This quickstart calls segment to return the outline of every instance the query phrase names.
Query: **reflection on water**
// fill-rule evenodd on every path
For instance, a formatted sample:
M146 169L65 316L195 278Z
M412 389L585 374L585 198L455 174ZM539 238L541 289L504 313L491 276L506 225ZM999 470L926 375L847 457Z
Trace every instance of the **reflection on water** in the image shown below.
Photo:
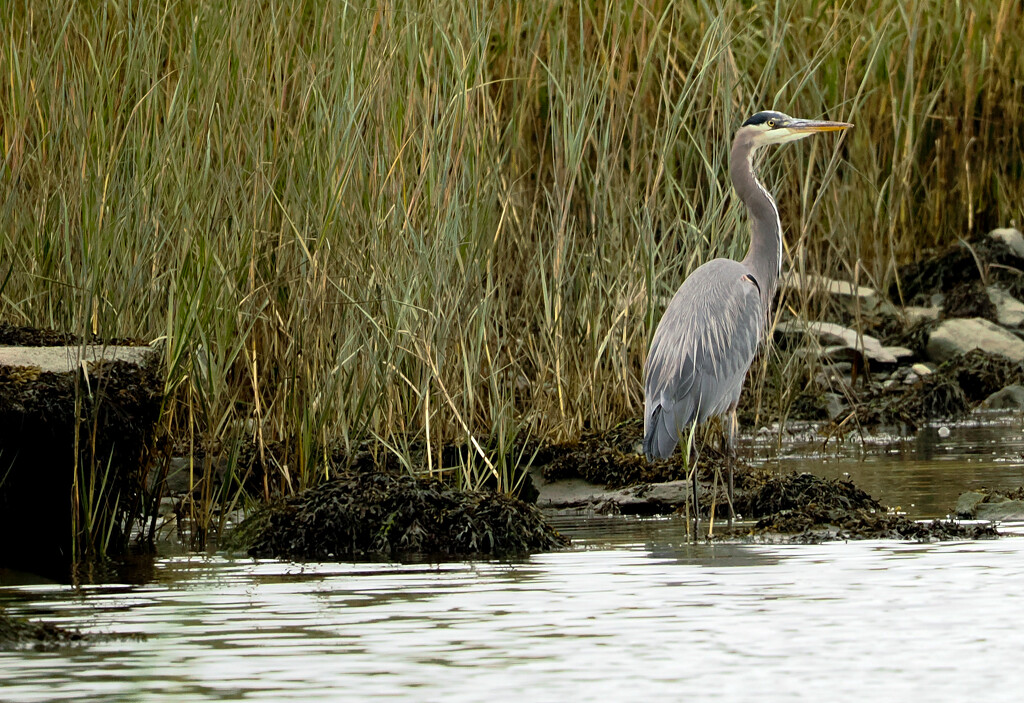
M98 631L148 633L145 642L113 642L57 652L0 652L0 698L12 701L81 700L187 701L232 699L369 700L384 698L463 701L520 699L527 690L538 701L635 700L650 696L728 700L760 698L750 692L771 692L770 700L859 700L910 695L916 700L950 699L949 691L981 690L989 700L1011 700L1024 682L1018 659L1024 635L1014 614L1024 609L1024 539L926 545L884 542L836 543L815 546L687 545L677 539L683 525L675 520L620 520L624 523L645 523L642 542L538 556L520 563L465 563L438 565L297 565L193 557L159 561L154 582L137 588L115 585L89 588L77 595L63 587L27 586L6 588L0 598L12 611Z
M1024 681L1018 662L1024 639L1017 614L1024 611L1024 538L926 544L875 541L792 546L687 543L680 519L561 518L558 526L575 539L576 549L515 562L308 565L188 556L159 559L147 566L143 584L115 583L81 589L0 576L0 603L14 613L95 632L145 633L146 641L115 641L52 652L0 652L0 701L378 700L516 701L680 700L688 696L721 700L953 700L966 691L989 700L1017 700ZM976 428L946 452L942 441L864 452L850 443L836 459L808 459L806 450L788 448L779 465L849 473L887 503L914 503L921 515L942 514L966 485L1021 484L1021 434L1004 431L996 445L985 428Z

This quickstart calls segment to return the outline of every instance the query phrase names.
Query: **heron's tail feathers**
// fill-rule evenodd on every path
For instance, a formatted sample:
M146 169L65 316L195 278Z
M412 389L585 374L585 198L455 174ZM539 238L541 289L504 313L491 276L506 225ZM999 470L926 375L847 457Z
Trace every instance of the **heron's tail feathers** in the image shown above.
M665 412L663 405L657 405L645 425L645 434L643 442L643 450L648 460L669 458L677 446L679 436L673 412Z

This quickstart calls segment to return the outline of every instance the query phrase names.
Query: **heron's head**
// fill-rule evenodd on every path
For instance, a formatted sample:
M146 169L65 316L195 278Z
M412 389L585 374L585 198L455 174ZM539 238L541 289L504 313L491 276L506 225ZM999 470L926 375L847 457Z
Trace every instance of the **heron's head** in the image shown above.
M748 118L737 132L737 139L743 138L748 139L753 149L763 146L786 143L798 140L819 132L839 131L852 127L851 123L799 119L774 111L761 111Z

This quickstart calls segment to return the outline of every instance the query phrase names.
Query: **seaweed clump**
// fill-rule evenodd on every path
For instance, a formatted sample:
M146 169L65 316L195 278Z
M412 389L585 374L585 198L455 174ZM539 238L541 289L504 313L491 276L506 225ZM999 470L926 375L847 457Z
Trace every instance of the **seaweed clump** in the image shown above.
M884 507L867 493L848 480L822 478L809 473L793 473L782 475L772 475L765 472L749 473L747 480L748 485L742 496L737 496L737 509L742 513L755 518L812 506L825 510L880 510Z
M924 302L932 294L950 292L965 282L980 281L982 268L988 269L989 280L1008 284L1014 293L1020 277L1012 272L1020 268L1021 260L1005 242L988 236L982 236L967 245L959 242L949 247L937 257L901 267L898 278L902 283L899 287L895 282L890 290L890 296L895 300L903 299L909 302Z
M42 347L65 346L77 346L83 344L121 345L130 346L145 346L148 342L135 338L126 337L120 338L103 338L94 334L85 339L76 334L49 329L15 325L5 322L0 322L0 346Z
M688 479L689 470L683 451L678 449L670 458L649 462L644 455L637 452L642 440L643 424L642 417L622 422L606 432L588 432L577 442L547 446L535 459L534 464L544 464L542 475L549 481L577 478L615 488ZM694 442L693 456L697 457L698 473L700 482L713 481L716 469L722 469L726 464L726 455L712 443L706 441L705 432L698 432Z
M578 477L595 484L603 484L611 488L617 488L645 483L657 483L687 478L687 471L680 452L665 460L650 462L642 455L634 453L625 453L616 448L603 445L599 441L589 440L573 444L557 445L550 448L553 458L544 467L542 472L545 479L551 481Z
M950 359L933 372L913 384L900 384L887 388L876 388L863 399L857 411L858 422L864 425L902 425L915 429L930 420L941 419L957 420L967 416L973 406L1008 385L1024 383L1024 364L1011 361L1002 356L975 349L966 354Z
M949 360L938 369L938 373L954 378L970 402L980 402L1008 385L1024 383L1024 364L1012 361L1002 356L975 349L967 353Z
M948 318L982 318L994 322L998 322L996 307L992 301L984 284L979 279L959 284L945 294L943 309L943 315Z
M374 471L342 473L332 480L261 509L242 524L230 542L254 556L312 560L339 560L377 558L398 558L415 555L454 557L481 555L506 556L566 547L569 541L548 525L539 509L510 496L494 492L461 491L433 480Z
M25 326L19 326L4 322L0 322L0 345L13 346L40 347L76 345L80 344L80 338L74 334L47 329L43 329Z
M779 534L796 535L794 542L817 542L833 539L890 539L928 541L932 540L993 538L999 535L990 525L963 525L949 521L916 522L902 515L888 513L878 501L848 480L822 478L808 473L794 473L779 476L758 472L749 477L750 486L744 494L738 497L737 504L741 511L759 519L753 529L754 535Z
M864 425L899 425L916 428L932 419L945 419L956 420L965 417L971 409L971 403L956 379L941 370L926 376L913 385L901 385L888 390L882 389L868 396L857 410L858 422Z
M952 521L933 520L929 523L913 521L903 515L875 512L859 508L854 510L828 509L818 505L809 505L779 512L763 518L756 523L754 530L758 534L783 533L800 535L798 541L817 542L833 539L839 540L860 539L888 539L926 541L958 539L989 539L999 537L998 532L990 524L974 524L966 525Z
M76 630L69 630L52 624L15 618L7 614L4 609L0 606L0 649L16 647L30 647L36 649L46 649L82 643L87 639L86 635Z

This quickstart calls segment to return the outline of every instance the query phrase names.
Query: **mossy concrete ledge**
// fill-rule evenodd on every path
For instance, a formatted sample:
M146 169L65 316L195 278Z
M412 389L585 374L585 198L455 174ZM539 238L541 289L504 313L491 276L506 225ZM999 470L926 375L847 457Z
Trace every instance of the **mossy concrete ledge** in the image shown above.
M230 547L256 556L312 561L417 558L458 558L478 556L514 556L566 547L569 541L549 526L537 507L507 495L490 491L463 491L434 480L378 471L353 472L348 471L321 485L258 510L238 527L229 540Z
M147 346L70 345L66 346L0 346L0 535L0 564L48 572L84 556L117 553L127 546L132 524L141 512L146 473L153 457L153 444L163 391L160 353Z

